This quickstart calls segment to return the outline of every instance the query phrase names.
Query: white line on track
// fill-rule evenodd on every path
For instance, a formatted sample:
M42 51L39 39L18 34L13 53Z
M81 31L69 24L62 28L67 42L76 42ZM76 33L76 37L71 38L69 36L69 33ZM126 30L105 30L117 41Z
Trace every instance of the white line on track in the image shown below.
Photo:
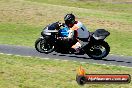
M7 54L5 55L9 55L9 56L14 54Z
M0 54L4 54L5 53L0 53Z
M72 62L76 62L78 61L74 61Z
M69 60L61 60L67 62Z
M53 59L57 61L61 59Z
M49 60L51 58L43 58L41 59Z
M17 56L21 57L21 55L14 55ZM25 56L24 55L24 57L25 57Z
M125 55L121 55L119 56L123 56Z
M28 57L33 57L31 56L25 56ZM21 56L21 55L20 54L20 56Z
M88 62L79 62L82 64L86 64Z

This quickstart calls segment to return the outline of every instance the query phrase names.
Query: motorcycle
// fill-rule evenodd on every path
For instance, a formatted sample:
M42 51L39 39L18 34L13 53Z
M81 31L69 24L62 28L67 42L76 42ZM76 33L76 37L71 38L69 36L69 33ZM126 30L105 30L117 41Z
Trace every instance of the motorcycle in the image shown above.
M64 36L63 37L61 36L62 32L63 31L59 31L64 28L65 28L64 24L58 23L60 22L56 22L51 24L50 24L45 27L42 31L41 33L41 37L38 38L35 42L35 47L38 52L47 54L52 52L54 51L58 53L69 54L76 54L73 52L71 52L71 46L75 44L77 41L76 39L72 38L68 38ZM105 40L106 37L110 35L110 33L104 29L97 29L96 31L88 33L90 34L89 37L87 41L88 43L84 46L80 48L81 54L82 56L82 54L86 54L90 57L94 59L101 59L105 57L109 54L110 50L110 46L108 44Z

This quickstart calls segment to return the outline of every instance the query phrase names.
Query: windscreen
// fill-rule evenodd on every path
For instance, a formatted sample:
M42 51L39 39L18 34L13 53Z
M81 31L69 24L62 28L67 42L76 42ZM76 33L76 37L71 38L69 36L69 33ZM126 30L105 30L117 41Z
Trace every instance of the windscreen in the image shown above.
M59 29L59 27L58 22L54 22L56 23L53 23L48 26L48 30L52 30Z

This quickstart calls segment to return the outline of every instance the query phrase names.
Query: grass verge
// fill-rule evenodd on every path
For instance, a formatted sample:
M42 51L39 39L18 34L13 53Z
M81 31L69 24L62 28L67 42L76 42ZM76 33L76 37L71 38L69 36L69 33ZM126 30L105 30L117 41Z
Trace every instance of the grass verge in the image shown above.
M76 70L81 64L78 62L70 62L50 60L45 60L38 58L33 57L33 58L26 57L10 56L4 55L0 55L0 88L48 88L78 88L82 87L77 84L75 80L76 74ZM103 74L128 74L132 75L132 71L131 68L122 67L112 66L106 66L91 64L82 64L82 65L86 70L88 74L98 74L96 73ZM130 84L119 84L121 85L115 84L92 84L84 85L83 88L123 88L131 88L132 86L131 82Z
M8 23L6 24L2 23L4 24L0 24L0 43L3 44L13 44L17 45L30 46L34 46L34 41L35 41L38 36L39 38L39 32L41 31L41 27L34 27L30 25L18 24Z
M65 6L76 7L90 9L94 9L98 10L96 9L101 10L108 11L123 12L121 11L126 12L131 12L130 9L132 5L131 6L132 2L131 0L62 0L64 1L60 0L54 0L56 1L52 0L27 0L30 1L44 3L59 5Z

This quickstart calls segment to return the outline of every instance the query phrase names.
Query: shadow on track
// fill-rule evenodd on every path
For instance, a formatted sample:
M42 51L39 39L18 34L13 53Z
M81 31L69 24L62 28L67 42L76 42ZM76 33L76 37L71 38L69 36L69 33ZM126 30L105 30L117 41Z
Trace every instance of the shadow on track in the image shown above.
M70 54L72 55L68 54L69 55L65 54L54 54L52 55L57 55L61 57L69 57L73 58L86 59L91 59L96 61L96 60L100 61L111 62L124 63L131 64L132 62L129 61L125 61L125 58L124 61L122 60L117 60L111 59L107 59L107 57L102 59L95 59L85 56L76 55Z

